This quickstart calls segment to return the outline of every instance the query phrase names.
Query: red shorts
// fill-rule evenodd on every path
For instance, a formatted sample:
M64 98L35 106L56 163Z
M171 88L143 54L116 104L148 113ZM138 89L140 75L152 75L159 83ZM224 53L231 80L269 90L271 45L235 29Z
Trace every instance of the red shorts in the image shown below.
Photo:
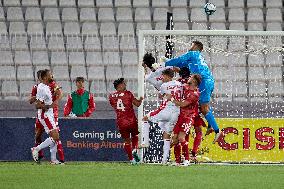
M43 125L41 124L38 118L36 118L35 127L35 129L44 129Z
M184 116L180 116L179 115L178 120L173 130L174 134L179 134L179 132L186 132L184 133L189 134L190 129L194 123L194 119L193 117L187 118L182 117Z
M197 127L201 126L206 127L206 125L203 119L203 118L200 117L200 115L197 115L194 120L194 127Z
M138 126L136 123L135 125L131 125L127 127L118 127L120 133L122 138L124 139L129 138L131 137L129 136L134 136L139 134L138 127Z

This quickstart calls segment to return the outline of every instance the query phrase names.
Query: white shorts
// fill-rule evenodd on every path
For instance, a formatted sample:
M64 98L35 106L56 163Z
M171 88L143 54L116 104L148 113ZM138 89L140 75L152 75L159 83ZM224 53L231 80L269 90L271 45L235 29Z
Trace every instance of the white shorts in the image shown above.
M45 130L46 133L48 134L53 130L57 129L57 127L54 116L53 111L54 110L50 109L49 110L43 113L40 110L38 113L38 118L40 122L43 126Z
M149 121L156 123L158 123L158 125L164 133L165 132L171 134L176 123L178 119L179 113L180 115L180 110L178 107L174 106L167 106L163 109L154 111L149 114Z

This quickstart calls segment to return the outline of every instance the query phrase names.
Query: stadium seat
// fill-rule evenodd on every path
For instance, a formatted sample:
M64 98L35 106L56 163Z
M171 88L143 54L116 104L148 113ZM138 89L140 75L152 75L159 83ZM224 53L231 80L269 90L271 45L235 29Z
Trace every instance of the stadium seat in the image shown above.
M254 7L263 8L264 6L263 0L248 0L247 3L247 7L250 8Z
M283 83L280 81L270 81L268 84L268 95L271 96L283 96Z
M66 66L68 65L67 61L67 57L65 52L51 52L51 65L59 65Z
M0 21L5 21L5 16L4 11L2 7L0 7Z
M96 13L94 8L81 8L80 11L80 21L82 22L89 21L96 22Z
M177 30L188 30L189 28L188 23L175 23L174 25L174 29Z
M69 71L68 66L53 66L52 72L54 76L55 79L58 80L70 80L69 73Z
M138 96L138 86L137 88L138 84L137 79L132 79L128 80L126 79L127 86L127 90L131 91L134 95L134 96Z
M95 97L95 101L105 101L107 100L106 95L107 93L106 88L106 84L104 80L94 80L92 81L91 82L90 87L90 91Z
M270 22L268 23L267 23L266 27L266 31L282 31L282 27L281 22Z
M46 1L45 0L41 1L41 6L44 7L57 7L57 0L50 0Z
M262 67L249 67L248 70L248 79L251 80L256 80L261 81L265 79L264 74L264 68Z
M92 35L90 36L96 35L97 37L98 33L98 28L96 23L94 22L84 22L82 26L82 35Z
M151 16L150 9L148 8L136 8L135 13L135 21L138 22L151 22Z
M77 9L75 8L63 8L62 11L62 21L65 22L69 21L73 22L71 21L75 22L78 21L78 16Z
M76 7L76 5L75 0L59 0L59 6L62 7Z
M103 46L102 46L105 51L118 51L119 49L119 39L117 37L113 36L109 37L104 37L102 38L103 44Z
M26 9L25 20L28 21L38 21L38 22L42 20L41 15L40 8L38 7L29 7Z
M104 52L103 55L103 60L105 65L120 65L120 60L119 53L117 52Z
M206 1L204 0L200 0L196 1L194 0L190 0L189 3L189 7L194 8L203 8L203 7L206 3Z
M69 65L76 66L80 66L78 65L82 66L80 67L85 66L85 62L84 53L82 52L69 52L68 57L69 55L68 59L69 61Z
M244 8L245 7L244 2L243 0L228 0L228 7L233 8L233 7L236 8Z
M26 34L25 27L24 28L24 23L22 22L10 22L9 29L10 34Z
M41 22L29 22L28 24L27 33L30 35L39 35L43 36L44 32L43 34L43 27Z
M229 10L228 17L228 21L230 22L234 22L243 23L245 20L245 14L243 9L241 8L230 8Z
M98 11L98 21L103 22L114 22L115 20L114 21L114 16L113 9L111 8L100 8Z
M183 22L183 23L188 21L189 20L188 13L186 8L174 8L172 12L173 12L174 18L174 22Z
M123 77L127 79L137 79L138 77L138 70L137 66L129 65L131 66L124 66L122 70L123 70Z
M48 39L48 49L52 51L61 51L65 50L64 45L63 37L59 36L50 36Z
M94 7L94 1L92 0L78 0L78 7L88 7L86 8Z
M5 22L0 22L0 35L4 35L5 38L7 36L8 38L7 34L8 35L6 24ZM2 39L2 36L1 37Z
M265 73L266 79L273 81L278 81L282 80L283 76L283 73L281 69L280 68L282 67L268 67L266 71L266 75Z
M268 8L266 14L266 22L282 22L282 13L280 8Z
M168 1L162 0L156 0L152 1L152 7L163 7L168 8L169 6Z
M32 80L27 80L29 81L22 80L24 81L20 81L19 88L20 86L19 90L20 88L20 96L22 99L30 96L32 87L36 84L36 82Z
M7 20L10 21L22 21L24 20L23 15L23 13L21 7L8 7L7 10Z
M27 7L38 7L39 5L39 1L37 0L22 0L22 6Z
M42 66L44 65L40 65L38 66L34 66L34 74L36 78L37 76L37 71L47 69L51 70L51 67L48 65Z
M216 9L221 8L225 8L225 1L227 0L223 1L225 0L210 0L210 3L212 3L218 8Z
M153 21L155 22L159 22L166 21L167 19L167 12L170 11L166 8L155 8L154 10L153 17Z
M247 87L246 82L242 81L243 82L237 81L235 81L235 83L234 81L232 85L233 93L236 97L237 96L241 97L242 96L246 96L247 94Z
M16 80L13 80L9 81L3 81L2 86L2 94L4 97L4 99L18 99L19 96L18 87Z
M14 35L14 37L13 35L11 41L12 49L15 50L28 50L28 39L26 35L22 35L18 36Z
M62 35L62 29L61 22L47 22L46 27L46 35Z
M9 65L13 65L14 63L13 64L12 54L10 50L9 51L5 51L1 50L0 53L0 58L1 56L0 61L0 66Z
M212 36L208 42L210 42L211 46L211 48L216 49L226 49L227 47L227 42L228 42L226 38L220 37L216 37L218 36L214 37Z
M227 96L227 101L230 101L232 96L232 82L230 81L225 81L219 82L221 81L217 82L219 81L215 82L214 89L214 93L215 93L217 97L221 97L226 99Z
M96 6L99 7L113 7L113 3L112 0L96 0Z
M228 57L224 56L224 54L218 53L214 54L213 54L211 58L212 64L211 62L211 66L215 67L218 66L230 66L230 60L229 62ZM213 47L214 49L214 45L212 42Z
M121 22L120 24L119 22L118 29L118 35L133 35L133 36L135 35L134 31L134 27L132 22Z
M136 43L136 39L134 37L130 36L122 36L120 40L119 47L120 47L120 51L124 52L125 51L136 51L137 49Z
M3 2L4 6L9 7L17 6L17 7L21 6L20 1L21 0L4 0Z
M35 36L30 38L30 48L32 51L35 50L46 50L46 42L44 37L43 35L41 36Z
M26 65L30 66L32 65L30 53L29 51L15 51L15 64L18 65Z
M101 23L100 30L100 34L101 36L108 35L116 35L116 31L115 24L111 22L106 22L108 23Z
M109 66L109 64L106 68L106 79L109 80L114 80L118 78L122 77L122 73L121 66Z
M249 8L248 10L247 17L247 21L250 22L263 22L264 20L263 16L263 12L261 8Z
M140 29L141 30L152 30L152 26L151 23L137 23L136 28L136 35L138 35Z
M247 76L247 74L246 67L242 66L235 66L229 69L233 70L232 71L232 73L235 73L232 76L233 81L242 81L246 80Z
M132 14L132 9L130 8L117 8L116 16L116 20L119 22L129 22L127 21L131 22L133 21Z
M196 23L203 22L207 22L207 17L205 13L204 15L204 11L200 8L192 8L190 12L190 20L193 22L198 22Z
M229 30L245 30L245 28L244 23L230 23L229 28Z
M44 11L44 21L46 22L53 21L60 22L59 14L58 9L59 8L45 8ZM43 2L47 2L49 1L45 1Z
M188 3L187 0L171 0L171 7L178 8L184 8L188 7Z
M219 8L218 11L216 11L213 15L209 16L209 21L212 22L220 22L225 23L226 21L225 14L225 10L223 8Z
M58 85L61 87L62 87L63 97L63 99L67 97L67 95L71 93L72 92L71 88L71 84L69 80L67 81L61 80L57 80Z
M138 63L138 57L137 52L127 52L123 51L122 58L122 64L125 65L137 65Z
M101 52L87 52L86 55L86 64L87 66L91 66L104 65L104 63L102 59L102 55Z
M131 0L115 0L115 7L131 7Z
M33 51L32 54L32 59L33 65L38 66L49 65L49 61L47 51Z
M266 7L269 8L277 8L282 7L282 5L283 1L281 0L269 0L267 1L266 2Z
M87 36L84 42L84 47L85 51L101 51L101 46L100 39L96 36Z
M213 75L215 79L215 80L222 81L232 80L232 74L231 69L228 68L230 67L215 67L213 70Z
M248 31L263 31L264 27L263 28L263 23L248 23Z
M250 67L257 66L262 66L262 68L265 64L264 60L264 56L261 54L259 55L249 55L248 58L248 64Z
M34 80L34 78L32 66L18 66L17 71L17 79L20 80Z
M133 7L149 7L149 0L133 0Z
M225 23L211 23L210 30L226 30L226 26Z
M103 80L105 79L105 75L104 66L91 66L93 67L88 67L87 72L88 70L88 79L91 80Z
M234 51L245 50L245 41L246 41L245 37L232 37L230 38L229 39L228 50L230 51Z
M155 30L165 30L167 25L166 21L162 21L164 22L159 22L155 23Z
M16 78L16 74L15 67L13 66L1 66L0 68L1 70L0 75L0 79L5 80L15 80Z
M78 33L78 36L67 36L66 39L66 49L69 51L79 51L83 50L83 45L81 37L80 37Z
M85 66L72 66L71 69L70 76L72 81L77 77L82 77L87 78L86 71L86 70Z
M250 81L249 84L249 93L251 97L256 96L260 96L264 97L266 93L266 86L264 82L260 81Z
M274 66L278 67L282 66L282 60L283 58L280 52L276 52L272 53L268 53L266 59L266 66Z

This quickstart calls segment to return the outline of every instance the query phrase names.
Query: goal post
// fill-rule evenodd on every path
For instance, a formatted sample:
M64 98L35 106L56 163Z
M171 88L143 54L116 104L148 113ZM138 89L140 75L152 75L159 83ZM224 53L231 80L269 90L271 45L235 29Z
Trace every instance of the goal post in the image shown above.
M165 53L166 36L171 35L175 46L174 57L186 53L191 44L191 41L198 40L204 44L204 49L203 54L215 79L215 87L211 103L220 128L225 132L225 136L217 145L211 145L214 136L204 137L199 152L199 157L202 161L219 162L284 162L283 155L284 157L284 87L283 83L284 77L284 66L283 59L284 51L283 47L284 37L284 32L279 31L244 31L222 30L140 30L138 37L139 62L138 65L138 96L144 96L144 101L138 109L138 121L139 129L141 132L143 115L158 106L156 92L144 79L144 69L142 66L143 57L146 52L151 52L159 63L160 59ZM156 152L161 150L161 143L160 139L155 139L160 133L155 133L149 141L158 143L151 153L147 147L141 153L145 162L159 162L159 157L148 157L160 155ZM195 136L192 131L190 141Z

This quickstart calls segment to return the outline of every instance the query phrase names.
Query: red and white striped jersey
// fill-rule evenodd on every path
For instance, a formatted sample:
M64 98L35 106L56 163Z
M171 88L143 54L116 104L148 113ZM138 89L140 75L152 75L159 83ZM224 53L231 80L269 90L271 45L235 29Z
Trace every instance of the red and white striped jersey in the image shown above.
M179 81L173 80L172 81L166 82L162 84L159 93L162 95L168 94L172 95L174 99L180 101L182 98L183 90L183 86ZM170 105L171 106L176 106L175 104L168 100L164 98L162 104L162 106Z
M172 66L162 67L163 66L159 67L155 72L152 72L145 76L145 81L151 84L152 84L158 91L163 83L162 80L162 72L167 69L173 69L173 67Z

